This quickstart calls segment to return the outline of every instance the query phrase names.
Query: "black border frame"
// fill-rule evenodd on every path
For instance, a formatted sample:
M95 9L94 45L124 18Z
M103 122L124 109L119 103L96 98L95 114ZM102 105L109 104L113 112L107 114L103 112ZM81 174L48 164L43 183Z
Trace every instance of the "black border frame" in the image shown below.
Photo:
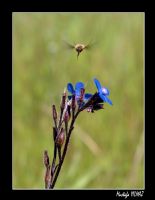
M40 1L40 0L32 2L33 1L22 1L16 0L11 2L7 2L1 6L2 9L1 23L0 23L2 27L0 33L1 37L2 51L3 55L1 60L2 62L1 66L2 66L2 94L1 98L2 102L1 104L2 112L1 123L4 126L0 135L1 139L0 140L1 144L0 145L1 150L0 163L0 191L14 191L12 187L12 124L12 100L13 96L12 91L12 45L12 12L80 12L141 12L145 12L145 53L148 49L148 45L146 42L146 36L148 39L148 35L146 29L148 29L148 20L147 22L148 8L143 0L137 0L136 2L131 0L127 1L119 0L120 1L112 0L107 0L96 2L98 1L93 2L92 0L87 2L80 2L80 0L70 1L60 1L54 2L49 0L45 1ZM99 190L104 192L104 195L108 195L108 199L116 197L117 190L103 190ZM148 189L146 171L147 168L145 164L145 181L144 198L146 193L146 189ZM130 193L130 190L118 190L118 191L122 192L126 192ZM145 136L145 151L147 140ZM145 67L146 65L147 55L145 58ZM145 87L145 97L150 95L146 95L146 88ZM145 106L145 116L147 114ZM145 163L147 159L145 153ZM145 121L145 129L147 127ZM147 41L151 43L150 39ZM145 71L145 75L147 75L146 70ZM146 98L145 100L145 104L146 106ZM48 190L44 192L49 192ZM145 80L146 83L146 77Z

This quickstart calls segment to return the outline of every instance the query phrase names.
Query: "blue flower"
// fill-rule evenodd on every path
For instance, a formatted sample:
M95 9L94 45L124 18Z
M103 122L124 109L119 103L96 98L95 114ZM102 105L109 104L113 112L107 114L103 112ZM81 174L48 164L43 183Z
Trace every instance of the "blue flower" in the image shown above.
M81 111L86 109L89 112L93 112L98 110L103 109L103 103L107 102L108 103L111 105L112 105L112 101L106 96L109 96L110 93L108 89L104 87L101 86L100 82L96 79L94 79L94 82L96 86L98 91L94 94L86 93L85 95L85 92L84 83L80 82L77 82L75 85L75 90L72 84L70 83L67 84L67 88L69 93L72 95L68 96L69 101L70 100L72 99L73 95L75 95L75 99L78 105L81 110Z
M75 90L72 84L70 83L67 84L67 88L69 92L73 95L75 95L76 100L80 99L81 93L82 88L84 91L84 83L80 82L77 82L75 85ZM91 97L92 97L92 94L86 93L88 94L84 94L84 96L83 100L86 101ZM70 100L72 96L68 96L68 97Z
M111 105L112 105L112 101L106 96L109 96L110 93L108 89L104 87L102 87L99 81L98 81L95 77L94 82L98 90L98 93L99 97L104 101L102 102L106 102L110 104Z

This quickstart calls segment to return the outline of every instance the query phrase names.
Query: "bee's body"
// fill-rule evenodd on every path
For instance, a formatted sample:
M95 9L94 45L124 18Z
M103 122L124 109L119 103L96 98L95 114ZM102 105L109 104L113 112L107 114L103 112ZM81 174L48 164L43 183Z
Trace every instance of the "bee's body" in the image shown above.
M72 49L75 49L76 50L78 54L77 55L77 59L79 55L84 49L86 49L90 48L90 47L89 43L88 45L80 44L73 45L68 43L67 43L68 47Z
M75 48L77 52L82 52L85 48L86 46L82 44L76 44L74 48Z
M86 47L86 46L82 44L76 44L74 47L78 54L77 55L77 59L79 55Z

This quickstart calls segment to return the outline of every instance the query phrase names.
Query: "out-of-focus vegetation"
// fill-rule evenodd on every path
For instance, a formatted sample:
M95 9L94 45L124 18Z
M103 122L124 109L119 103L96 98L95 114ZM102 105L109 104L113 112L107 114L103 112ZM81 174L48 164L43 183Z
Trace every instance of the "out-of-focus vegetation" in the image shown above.
M74 129L65 161L55 188L143 188L144 186L144 13L13 13L13 188L44 188L44 175L45 169L43 163L43 151L47 149L51 158L53 153L51 105L55 104L59 110L60 98L62 93L68 82L76 83L78 81L83 81L86 85L86 92L95 92L96 88L92 81L94 77L100 80L101 84L110 90L110 98L113 102L113 106L105 104L105 109L92 114L85 111L80 114ZM77 55L75 51L66 49L63 40L73 43L87 43L91 41L95 41L94 47L89 51L82 52L77 61Z

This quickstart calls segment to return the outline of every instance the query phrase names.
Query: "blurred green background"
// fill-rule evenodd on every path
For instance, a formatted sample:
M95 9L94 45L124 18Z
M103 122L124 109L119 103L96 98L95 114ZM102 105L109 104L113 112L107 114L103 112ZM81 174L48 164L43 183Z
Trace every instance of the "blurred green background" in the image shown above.
M53 142L51 138L53 122L51 116L51 107L53 103L59 108L61 95L68 82L72 82L74 84L78 81L83 81L86 85L86 92L96 92L96 88L93 82L93 77L99 79L102 85L109 88L110 92L110 97L114 105L105 104L105 109L92 114L85 111L81 113L76 123L71 139L66 158L55 188L86 188L121 189L144 188L144 13L13 13L13 188L44 188L44 175L45 169L43 163L43 151L47 149L52 160L53 150ZM63 43L64 39L70 43L82 43L86 44L95 40L95 45L91 50L82 52L77 61L77 55L75 50L68 50Z

